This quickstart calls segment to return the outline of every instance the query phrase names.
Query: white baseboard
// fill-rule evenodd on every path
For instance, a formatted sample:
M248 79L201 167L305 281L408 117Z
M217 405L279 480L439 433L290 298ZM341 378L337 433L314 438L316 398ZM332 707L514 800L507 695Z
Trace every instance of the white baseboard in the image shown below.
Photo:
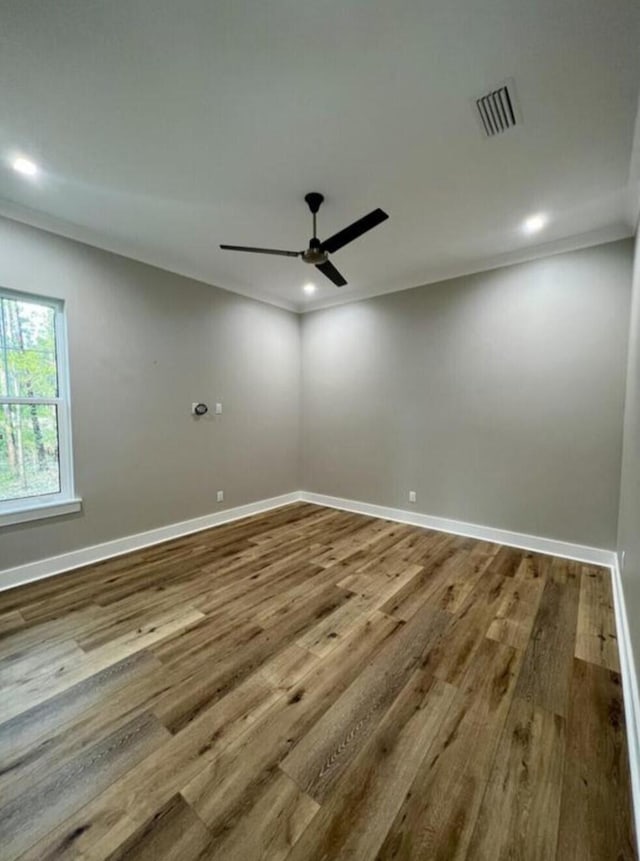
M302 501L399 522L462 536L469 537L541 553L609 567L614 564L616 555L614 551L566 542L475 524L423 514L406 510L392 508L304 491L298 496Z
M581 545L423 514L304 491L297 491L147 531L12 568L0 571L0 591L126 553L298 501L302 501L468 537L609 567L615 563L615 555L613 551Z
M640 835L640 699L635 661L630 636L627 612L617 554L616 559L611 567L618 646L621 667L628 749L636 835Z
M300 493L296 491L290 493L224 510L219 512L180 522L122 538L113 540L52 557L0 571L0 591L114 557L219 525L286 505L300 500Z

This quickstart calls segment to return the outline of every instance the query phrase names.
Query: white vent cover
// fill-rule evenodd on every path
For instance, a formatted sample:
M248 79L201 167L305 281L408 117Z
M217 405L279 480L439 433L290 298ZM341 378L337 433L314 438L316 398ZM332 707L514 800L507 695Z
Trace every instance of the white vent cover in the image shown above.
M519 124L519 113L516 104L513 85L507 82L475 100L476 107L484 133L488 138L502 133Z

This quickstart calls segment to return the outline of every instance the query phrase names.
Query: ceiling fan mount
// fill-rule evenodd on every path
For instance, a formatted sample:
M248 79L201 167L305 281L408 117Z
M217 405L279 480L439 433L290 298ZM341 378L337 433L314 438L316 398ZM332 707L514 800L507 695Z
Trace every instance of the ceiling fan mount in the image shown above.
M311 192L306 194L304 198L308 205L313 215L316 215L320 207L324 200L324 196L320 193L316 192Z
M347 281L329 260L329 255L387 219L389 215L381 209L377 209L325 240L321 242L317 236L316 217L320 207L324 200L324 196L317 192L309 192L304 198L312 214L313 222L313 235L309 242L308 248L302 251L291 251L275 249L228 245L220 245L221 249L293 257L301 257L304 262L315 266L338 287L346 285Z

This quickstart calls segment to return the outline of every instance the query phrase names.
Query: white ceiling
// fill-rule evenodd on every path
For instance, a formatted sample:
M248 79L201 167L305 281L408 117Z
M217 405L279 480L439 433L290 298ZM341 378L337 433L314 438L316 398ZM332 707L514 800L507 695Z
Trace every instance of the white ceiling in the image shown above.
M404 288L556 250L632 234L629 170L640 75L640 5L634 0L368 0L107 0L2 0L0 16L0 212L232 290L300 310ZM391 219L332 257L350 283L340 291L300 260L221 252L219 242L303 249L310 235L310 217L302 196L315 189L327 197L319 216L319 235L327 236L379 205ZM490 141L482 137L471 100L506 78L514 78L524 125ZM35 181L13 173L8 162L18 152L33 158L43 169ZM549 226L535 237L525 237L518 228L523 218L539 210L549 214ZM300 287L311 275L319 290L311 300L304 297Z

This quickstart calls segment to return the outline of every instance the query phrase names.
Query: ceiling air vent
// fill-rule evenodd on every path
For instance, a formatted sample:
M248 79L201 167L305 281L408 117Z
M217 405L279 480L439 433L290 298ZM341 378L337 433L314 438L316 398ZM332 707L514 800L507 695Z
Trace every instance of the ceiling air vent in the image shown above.
M513 86L507 83L474 100L485 135L491 137L502 133L519 124Z

